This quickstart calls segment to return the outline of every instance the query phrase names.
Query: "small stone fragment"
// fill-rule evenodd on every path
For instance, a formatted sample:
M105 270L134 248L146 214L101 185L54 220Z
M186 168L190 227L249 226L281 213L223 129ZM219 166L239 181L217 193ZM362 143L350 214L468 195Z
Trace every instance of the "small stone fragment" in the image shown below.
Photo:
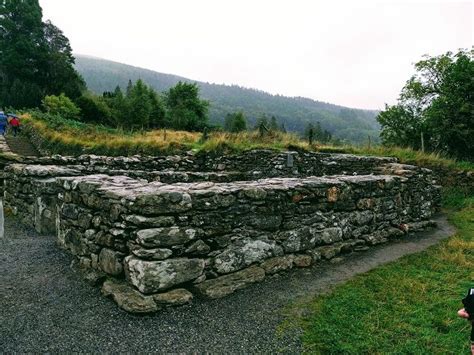
M214 299L223 297L232 293L240 289L244 288L250 284L264 280L265 274L264 269L256 266L253 266L246 269L227 275L222 276L214 279L207 280L197 285L196 288L200 294L208 298Z
M293 266L294 257L293 255L289 255L287 256L275 257L265 260L260 266L264 269L266 274L273 274L284 270L291 269Z
M186 304L191 302L193 298L192 293L185 289L175 289L165 293L153 294L153 298L157 305L168 306L177 306Z
M309 255L295 255L293 262L296 267L302 268L311 266L312 262L313 261L311 256Z

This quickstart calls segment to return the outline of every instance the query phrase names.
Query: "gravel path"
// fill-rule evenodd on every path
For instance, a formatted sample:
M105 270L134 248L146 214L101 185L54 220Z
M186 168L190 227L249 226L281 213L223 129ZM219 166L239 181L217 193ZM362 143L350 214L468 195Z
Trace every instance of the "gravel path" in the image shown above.
M213 301L195 300L192 305L166 310L151 316L133 316L122 311L111 301L101 296L98 288L92 287L82 280L80 273L70 266L72 258L56 246L53 237L38 236L32 231L21 226L13 218L7 218L5 229L6 238L0 241L0 348L2 353L23 352L153 352L171 352L266 353L280 351L293 353L301 351L296 330L287 332L284 338L276 336L275 328L284 320L282 311L289 303L309 295L324 292L329 287L382 264L396 259L404 255L422 250L452 234L453 230L442 217L438 218L439 230L375 248L370 251L349 255L343 263L320 265L310 269L293 270L288 273L273 277L224 299Z

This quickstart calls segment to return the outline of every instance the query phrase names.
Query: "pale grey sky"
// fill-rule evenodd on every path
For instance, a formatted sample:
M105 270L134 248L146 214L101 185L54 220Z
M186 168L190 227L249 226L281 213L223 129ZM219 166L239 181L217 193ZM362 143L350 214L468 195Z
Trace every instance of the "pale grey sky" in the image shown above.
M239 85L290 96L302 96L352 107L380 109L387 103L394 103L402 87L413 71L413 64L424 54L436 55L473 46L473 1L416 1L350 0L346 1L276 0L169 0L40 0L45 19L49 19L64 31L76 53L86 54L202 81Z

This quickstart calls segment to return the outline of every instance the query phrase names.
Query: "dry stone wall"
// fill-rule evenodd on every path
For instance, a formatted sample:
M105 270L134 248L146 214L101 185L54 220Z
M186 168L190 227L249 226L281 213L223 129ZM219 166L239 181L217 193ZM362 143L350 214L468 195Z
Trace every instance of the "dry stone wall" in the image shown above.
M329 260L341 254L364 249L428 226L439 202L439 189L434 185L431 170L396 163L391 159L330 155L264 152L268 159L259 166L259 152L250 152L235 162L229 157L216 157L206 162L192 156L176 158L107 158L86 156L78 159L58 157L41 160L41 165L11 164L5 168L5 199L7 206L25 222L33 225L41 232L55 232L59 244L78 258L80 264L94 280L107 278L102 287L103 295L110 296L125 310L140 313L156 311L161 308L190 302L195 295L211 298L223 297L250 284L261 281L268 275L295 267L307 267L321 260ZM249 180L254 176L265 176L264 180ZM122 171L121 175L102 173ZM162 176L175 176L168 180Z

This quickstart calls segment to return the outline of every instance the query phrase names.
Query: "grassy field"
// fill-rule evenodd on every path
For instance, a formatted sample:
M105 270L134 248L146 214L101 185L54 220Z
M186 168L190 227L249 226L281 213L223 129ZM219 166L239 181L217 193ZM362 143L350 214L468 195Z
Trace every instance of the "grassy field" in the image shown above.
M388 354L468 354L470 327L466 321L458 318L455 312L463 306L460 301L469 287L474 285L474 197L467 197L451 192L445 196L444 202L450 221L459 229L455 236L437 246L419 254L408 256L355 278L344 284L334 288L330 293L303 304L294 305L289 314L306 314L306 316L291 320L304 328L302 339L307 352L329 354Z
M410 149L376 146L369 147L365 146L335 146L316 144L310 145L294 134L288 134L277 132L260 137L258 132L251 131L235 134L220 132L210 132L208 139L204 140L201 133L166 130L157 130L146 132L132 132L68 120L58 117L34 112L23 116L23 121L28 131L40 135L45 143L44 147L53 153L77 155L86 153L108 155L125 155L144 154L155 155L168 154L185 150L229 152L238 152L258 148L274 149L278 150L293 149L334 153L348 153L362 155L395 156L405 163L415 163L427 166L439 165L448 168L474 170L474 163L454 161L433 153L424 153Z

